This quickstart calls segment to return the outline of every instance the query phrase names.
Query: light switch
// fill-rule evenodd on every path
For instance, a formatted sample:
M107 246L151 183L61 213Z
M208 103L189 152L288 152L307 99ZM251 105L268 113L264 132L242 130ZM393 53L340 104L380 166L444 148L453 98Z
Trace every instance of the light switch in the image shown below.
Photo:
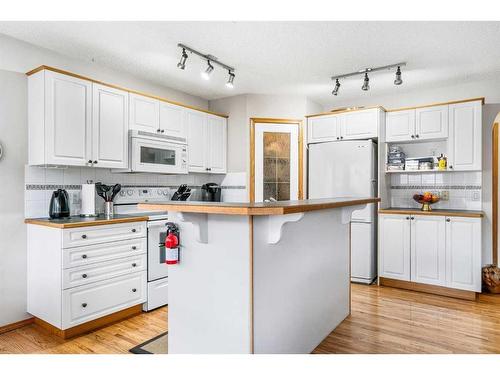
M441 192L440 197L442 201L448 201L449 199L449 191L445 190Z

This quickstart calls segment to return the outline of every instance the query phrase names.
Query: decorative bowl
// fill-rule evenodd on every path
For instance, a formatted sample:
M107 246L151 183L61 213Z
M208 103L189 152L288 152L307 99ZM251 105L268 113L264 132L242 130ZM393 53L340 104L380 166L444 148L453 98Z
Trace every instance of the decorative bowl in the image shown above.
M413 197L414 200L420 204L422 204L421 210L424 211L431 211L431 204L437 203L440 199L441 198L437 195L429 192L425 192L424 194L415 194Z

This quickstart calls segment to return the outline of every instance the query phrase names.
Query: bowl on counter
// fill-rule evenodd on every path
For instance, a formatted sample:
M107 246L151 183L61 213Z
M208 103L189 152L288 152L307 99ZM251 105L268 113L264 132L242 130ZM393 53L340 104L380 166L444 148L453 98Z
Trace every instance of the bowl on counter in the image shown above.
M431 204L437 203L440 199L441 198L439 196L430 192L425 192L422 194L415 194L413 197L414 200L419 203L422 204L421 210L424 211L432 211Z

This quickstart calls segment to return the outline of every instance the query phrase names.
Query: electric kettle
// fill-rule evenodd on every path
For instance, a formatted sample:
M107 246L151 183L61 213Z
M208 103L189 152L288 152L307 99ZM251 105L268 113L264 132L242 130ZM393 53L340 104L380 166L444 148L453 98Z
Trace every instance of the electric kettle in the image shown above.
M50 218L55 219L65 218L70 216L69 201L69 197L67 191L63 189L57 189L59 190L53 191L52 196L50 202L49 210L49 214Z

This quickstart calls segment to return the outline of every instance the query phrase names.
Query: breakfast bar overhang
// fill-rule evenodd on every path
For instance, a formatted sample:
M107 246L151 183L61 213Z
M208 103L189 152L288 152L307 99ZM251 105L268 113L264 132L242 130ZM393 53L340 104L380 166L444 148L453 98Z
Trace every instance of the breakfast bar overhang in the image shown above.
M140 205L142 209L169 211L169 219L180 228L180 262L169 266L168 349L171 354L192 353L309 353L350 314L350 261L349 224L352 212L378 202L379 198L334 198L266 203L170 202Z

